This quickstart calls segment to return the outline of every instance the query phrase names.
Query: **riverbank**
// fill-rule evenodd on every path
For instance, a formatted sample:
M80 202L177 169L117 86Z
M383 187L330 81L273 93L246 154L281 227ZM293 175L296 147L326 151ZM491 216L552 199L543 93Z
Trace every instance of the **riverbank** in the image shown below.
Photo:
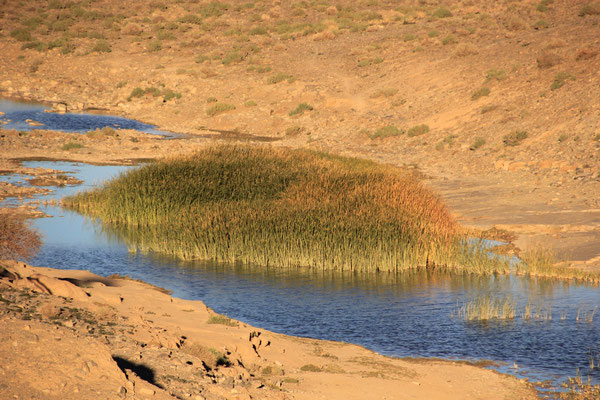
M1 352L15 355L4 360L0 370L2 378L1 394L6 397L61 399L160 399L181 398L204 399L312 399L319 398L342 399L383 398L392 399L536 399L535 390L517 379L464 363L452 361L396 359L382 356L355 345L288 336L265 331L214 313L201 302L178 299L149 284L120 277L102 277L86 271L71 271L29 266L19 262L3 261L0 265L0 318Z

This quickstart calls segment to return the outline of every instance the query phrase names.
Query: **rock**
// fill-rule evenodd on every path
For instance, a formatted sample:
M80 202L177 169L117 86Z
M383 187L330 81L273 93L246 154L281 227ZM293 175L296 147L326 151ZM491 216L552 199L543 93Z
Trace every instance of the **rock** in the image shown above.
M68 111L67 104L63 103L54 103L53 105L53 109L57 112L61 113L65 113Z
M149 396L154 396L156 392L154 392L156 391L147 387L141 387L143 388L139 389L139 393L142 395Z

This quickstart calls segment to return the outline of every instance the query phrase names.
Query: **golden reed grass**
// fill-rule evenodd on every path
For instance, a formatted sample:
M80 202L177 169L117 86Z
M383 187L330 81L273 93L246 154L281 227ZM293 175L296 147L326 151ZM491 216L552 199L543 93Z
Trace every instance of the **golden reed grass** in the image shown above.
M354 271L399 271L423 267L476 272L508 272L508 263L499 257L490 256L481 242L467 241L459 232L459 227L441 199L414 177L387 165L304 150L262 147L221 145L205 149L193 155L170 158L131 171L97 189L64 199L63 205L103 221L132 247L169 254L185 259L201 259L229 262L238 261L266 266L292 267L301 266Z

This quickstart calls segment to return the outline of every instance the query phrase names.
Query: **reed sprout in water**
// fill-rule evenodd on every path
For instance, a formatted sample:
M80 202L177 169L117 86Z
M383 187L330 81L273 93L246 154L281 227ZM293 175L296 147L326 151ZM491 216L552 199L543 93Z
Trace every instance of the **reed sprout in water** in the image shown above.
M393 167L368 161L308 151L247 146L223 146L209 147L191 156L181 156L150 164L129 172L97 189L64 199L62 205L102 220L132 247L173 255L185 259L203 259L224 262L242 262L266 266L294 267L300 266L359 271L398 271L423 267L481 273L508 272L508 261L489 254L480 241L469 241L459 233L459 227L442 201L416 178Z
M506 320L510 319L514 319L517 314L516 311L517 306L515 302L509 298L499 299L495 299L490 296L481 296L461 306L457 313L458 317L468 321Z

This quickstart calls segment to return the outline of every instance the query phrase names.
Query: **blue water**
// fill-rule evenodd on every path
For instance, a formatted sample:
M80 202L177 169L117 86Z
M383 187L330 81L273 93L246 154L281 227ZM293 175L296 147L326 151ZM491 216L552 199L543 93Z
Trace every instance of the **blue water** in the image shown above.
M110 127L116 129L130 129L153 134L172 137L177 136L174 133L158 130L152 125L146 124L133 120L125 118L98 114L78 113L69 113L63 114L47 112L51 108L46 106L34 103L19 102L5 99L0 99L0 111L5 114L0 116L0 129L12 129L24 131L36 129L43 129L70 132L79 132L84 133L89 131L106 127ZM43 126L35 126L31 125L26 121L29 119L43 124Z
M420 273L362 275L314 270L285 270L239 265L219 265L208 262L183 262L156 254L141 254L113 234L104 231L101 225L72 212L53 206L41 208L53 218L36 219L33 224L44 235L44 246L31 264L59 268L90 270L100 275L125 274L171 290L178 297L203 301L218 312L268 330L293 335L355 343L389 356L435 357L476 360L486 359L504 362L497 369L534 380L551 380L558 382L576 374L577 367L596 381L600 380L600 371L589 369L589 357L600 358L600 316L590 322L576 321L577 312L591 312L599 303L598 289L590 286L542 279L526 279L513 276L486 277ZM460 306L480 295L489 295L499 298L509 296L522 306L531 303L552 311L552 321L526 321L520 318L511 321L467 322L453 315ZM25 162L25 166L61 169L85 181L82 185L59 188L53 193L38 198L60 198L75 191L88 189L132 167L96 166L63 162Z

